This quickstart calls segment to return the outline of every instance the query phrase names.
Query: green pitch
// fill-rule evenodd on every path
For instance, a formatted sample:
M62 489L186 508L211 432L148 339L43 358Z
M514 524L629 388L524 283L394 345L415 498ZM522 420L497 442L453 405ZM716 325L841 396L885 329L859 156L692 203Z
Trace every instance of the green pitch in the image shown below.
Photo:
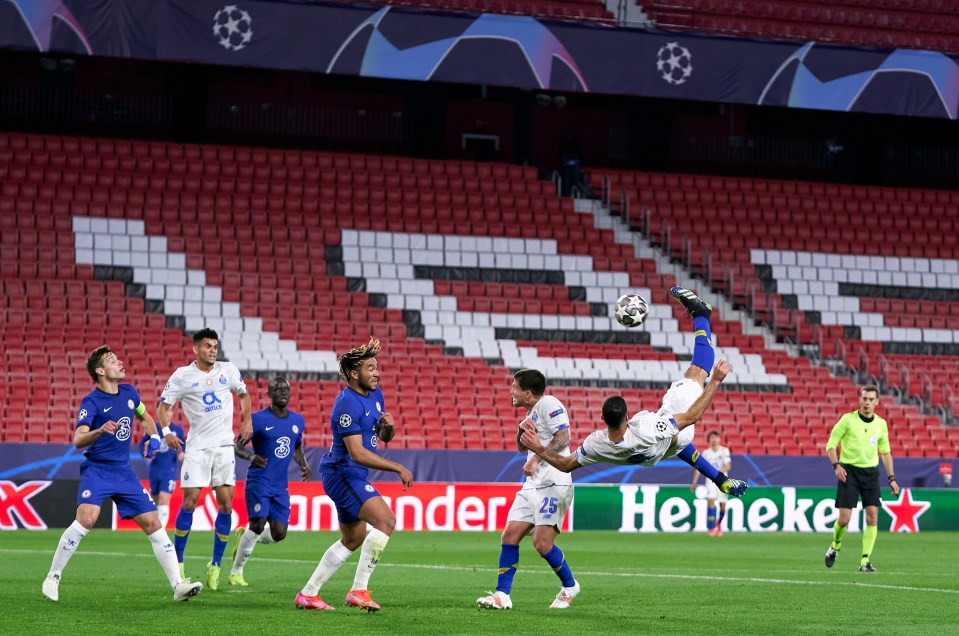
M583 589L569 610L547 610L560 585L527 539L521 548L521 560L512 595L513 611L477 610L474 599L495 588L498 534L397 532L372 579L373 596L384 608L373 615L341 605L352 581L357 555L346 563L320 594L338 609L334 612L294 610L294 597L335 535L292 533L282 544L258 545L244 573L251 587L236 590L227 585L229 566L225 560L219 592L205 591L187 603L176 603L143 533L94 530L86 537L63 575L59 604L45 600L39 590L61 532L0 532L0 588L3 600L2 633L10 635L219 634L497 634L679 634L737 636L756 634L822 635L959 634L959 582L956 533L880 534L873 558L878 574L858 573L859 534L849 534L836 565L827 571L822 561L829 535L773 534L727 534L719 539L700 535L636 535L585 531L562 536L560 543ZM202 581L212 541L210 532L192 534L188 548L187 575Z

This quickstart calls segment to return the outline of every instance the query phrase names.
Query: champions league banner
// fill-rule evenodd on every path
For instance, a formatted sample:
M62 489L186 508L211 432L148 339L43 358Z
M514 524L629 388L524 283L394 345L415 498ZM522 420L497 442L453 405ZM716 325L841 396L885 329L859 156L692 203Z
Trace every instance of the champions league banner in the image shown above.
M959 110L959 66L947 55L930 51L857 49L810 43L756 41L549 21L520 16L447 14L392 7L355 6L315 2L224 0L0 0L0 48L296 70L377 78L510 86L519 88L626 95L955 119Z

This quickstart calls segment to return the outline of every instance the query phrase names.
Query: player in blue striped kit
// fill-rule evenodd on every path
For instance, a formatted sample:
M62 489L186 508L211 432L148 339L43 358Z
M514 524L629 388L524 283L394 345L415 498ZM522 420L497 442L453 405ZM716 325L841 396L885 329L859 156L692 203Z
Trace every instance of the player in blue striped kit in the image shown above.
M121 518L134 520L149 538L155 555L168 579L176 601L185 601L202 590L202 583L181 579L173 544L160 524L154 502L137 477L130 464L130 444L134 417L150 437L144 454L150 458L160 449L161 441L155 422L147 412L136 389L131 384L120 384L125 377L124 365L107 345L103 345L94 350L87 359L86 368L97 387L81 400L77 418L74 443L77 448L85 448L78 489L76 519L62 535L47 576L42 585L42 594L51 601L58 601L61 574L83 539L98 519L104 499L112 497ZM161 431L168 445L176 451L182 444L168 427Z
M241 439L237 441L234 451L237 457L251 462L245 485L245 498L249 521L248 528L236 528L237 542L234 547L234 560L228 580L229 585L248 586L242 571L257 542L270 543L282 541L286 536L290 513L289 481L288 470L292 458L299 466L302 481L309 481L312 475L302 445L305 423L302 415L288 409L291 393L290 385L284 376L276 376L269 383L268 390L271 406L252 414L253 432L252 438L253 452L246 449L246 442Z
M171 423L169 429L185 444L180 450L171 451L165 441L161 441L160 451L145 460L149 463L149 472L150 492L157 506L159 519L162 529L166 529L169 518L169 504L178 479L178 463L183 461L183 452L185 448L186 436L184 429L179 424ZM149 435L144 435L140 443L141 449L146 453L150 440Z

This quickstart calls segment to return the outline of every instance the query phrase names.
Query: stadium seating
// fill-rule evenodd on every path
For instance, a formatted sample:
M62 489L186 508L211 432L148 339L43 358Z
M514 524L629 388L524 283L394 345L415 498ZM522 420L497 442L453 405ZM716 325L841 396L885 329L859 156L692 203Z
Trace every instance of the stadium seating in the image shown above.
M335 354L375 336L383 340L383 383L404 433L393 444L409 448L511 448L518 416L506 397L512 367L533 366L547 370L553 391L564 399L578 428L589 429L597 422L597 405L611 391L621 392L636 409L658 403L663 388L683 367L691 345L681 310L664 293L674 282L649 259L637 258L628 232L617 230L609 217L560 198L528 168L498 164L120 140L0 134L0 219L5 371L0 380L9 418L21 418L24 427L4 427L3 441L68 441L77 400L90 386L80 370L87 352L104 341L116 347L150 408L171 370L193 358L185 332L208 324L221 330L224 353L247 373L257 408L264 407L266 377L279 372L293 375L294 407L307 415L309 446L329 444L325 419L338 389ZM775 348L716 313L713 323L720 354L735 360L738 385L722 393L704 427L721 429L736 452L820 455L825 435L840 410L855 407L853 384ZM904 455L922 456L939 421L888 400L882 405L895 429ZM635 289L653 302L646 328L628 332L612 324L608 299ZM749 271L745 261L736 253L731 265ZM945 444L959 444L948 430Z
M662 28L690 30L739 36L873 46L893 48L922 49L950 52L959 51L959 20L952 4L936 0L917 0L876 2L864 0L799 0L770 2L758 0L654 0L640 3L651 19Z
M957 352L955 322L959 312L959 266L955 228L959 214L959 194L954 192L854 186L771 180L621 172L608 175L613 188L623 187L643 211L650 236L675 257L681 259L782 336L802 345L817 345L826 358L841 354L842 364L932 404L952 409L951 397L959 388L959 382L945 370L954 363Z

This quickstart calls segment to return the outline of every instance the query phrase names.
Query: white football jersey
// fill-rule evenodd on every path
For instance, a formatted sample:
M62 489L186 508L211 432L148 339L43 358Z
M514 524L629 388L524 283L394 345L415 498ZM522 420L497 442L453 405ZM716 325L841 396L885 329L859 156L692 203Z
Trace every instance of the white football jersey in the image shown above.
M608 429L599 430L590 434L575 452L576 461L583 466L600 462L625 465L632 464L651 466L659 462L672 444L672 437L680 432L676 423L666 415L642 411L630 419L623 439L617 443L609 440Z
M718 451L713 451L711 447L708 447L704 450L700 452L701 456L711 465L719 471L723 471L726 465L731 463L731 455L729 449L724 446L719 446Z
M248 391L238 369L232 362L217 361L209 373L199 370L195 362L177 369L168 380L159 401L172 407L178 400L182 402L184 412L190 424L188 449L205 449L234 444L233 423L233 391L242 396Z
M562 402L552 395L543 395L528 413L527 418L531 419L536 428L538 438L542 444L548 446L557 432L570 427L568 413ZM572 485L572 477L570 473L566 473L554 467L543 460L539 460L536 471L524 484L524 489L545 487L555 485ZM558 452L562 456L568 456L570 453L568 445ZM528 459L535 456L532 452L528 452Z

